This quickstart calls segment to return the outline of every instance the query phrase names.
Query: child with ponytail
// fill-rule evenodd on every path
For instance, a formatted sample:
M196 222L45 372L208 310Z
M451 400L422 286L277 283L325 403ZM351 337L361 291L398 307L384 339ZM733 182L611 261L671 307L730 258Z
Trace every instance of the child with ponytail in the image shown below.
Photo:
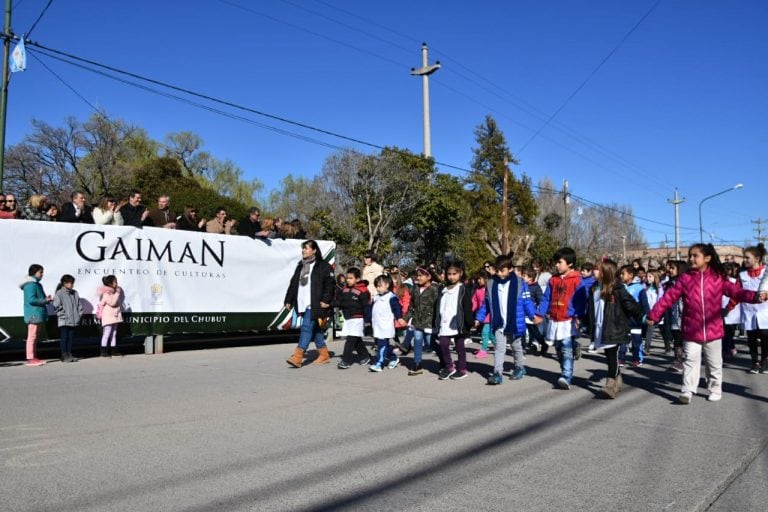
M741 311L741 321L742 327L746 333L752 364L749 374L768 373L768 304L764 302L759 304L743 304ZM765 248L761 242L757 247L749 247L744 250L744 258L743 262L745 269L739 275L741 287L747 290L757 291L765 275L765 267L762 263L766 253Z

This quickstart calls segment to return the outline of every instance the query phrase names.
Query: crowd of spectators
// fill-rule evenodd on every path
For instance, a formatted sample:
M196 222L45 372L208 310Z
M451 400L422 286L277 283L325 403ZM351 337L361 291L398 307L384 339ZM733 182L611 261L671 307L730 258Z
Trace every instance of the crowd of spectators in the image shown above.
M189 205L185 206L182 213L178 215L171 209L171 198L167 195L161 195L158 199L156 208L149 208L142 203L142 193L135 189L130 191L126 199L118 202L114 196L105 194L94 208L87 203L85 196L82 192L73 192L70 197L71 201L63 204L60 208L41 194L32 195L24 205L20 205L13 193L0 193L0 219L20 219L40 221L52 221L106 225L125 225L139 228L150 227L221 234L246 236L256 239L305 239L307 235L299 219L288 222L278 217L262 218L259 208L252 207L243 219L239 221L229 217L229 213L224 206L216 208L213 219L198 218L196 207Z

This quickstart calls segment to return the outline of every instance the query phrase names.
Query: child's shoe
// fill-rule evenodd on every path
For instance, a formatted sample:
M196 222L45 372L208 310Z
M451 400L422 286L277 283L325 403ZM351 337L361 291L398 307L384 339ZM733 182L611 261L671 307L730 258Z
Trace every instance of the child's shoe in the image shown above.
M690 403L692 399L692 393L689 391L685 391L687 392L683 392L679 395L678 399L681 404L690 404Z
M465 379L468 375L468 373L465 369L464 371L452 373L454 374L450 376L451 381L452 380L460 380Z
M421 365L422 364L418 364L408 371L408 375L411 376L415 376L420 375L423 373L423 369Z
M503 383L503 378L502 374L495 372L492 375L487 378L487 384L490 385L499 385Z
M475 354L475 358L478 359L483 359L487 357L488 357L488 352L482 349L479 349Z
M378 364L374 364L369 367L369 371L374 372L380 372L382 371L382 367L381 365L377 363Z
M760 371L761 375L762 374L768 373L768 359L763 359Z
M748 373L753 374L758 374L762 372L762 369L760 363L754 363Z
M345 361L343 361L343 360L339 362L337 366L338 369L347 369L351 368L351 365Z
M569 390L570 388L570 383L566 378L562 377L560 377L557 381L557 387L564 390Z
M516 366L510 376L510 380L521 380L527 373L525 367L521 365L517 366Z
M388 368L391 369L396 369L400 362L398 357L393 358L388 364Z
M446 380L456 373L456 372L455 368L447 369L449 368L445 368L439 371L439 379L442 380Z
M27 360L26 365L27 366L41 366L47 364L45 363L46 362L36 358L31 359Z
M369 364L371 361L370 357L365 357L359 361L359 364L364 366Z

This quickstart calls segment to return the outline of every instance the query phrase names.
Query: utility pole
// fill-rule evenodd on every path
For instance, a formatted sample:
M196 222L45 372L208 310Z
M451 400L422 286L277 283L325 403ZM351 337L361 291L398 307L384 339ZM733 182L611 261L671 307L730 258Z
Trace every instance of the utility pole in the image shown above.
M11 26L12 0L5 0L4 33L2 67L2 82L0 96L0 191L3 187L4 175L4 164L6 121L8 87L10 76L9 69L9 65Z
M679 197L677 188L675 188L675 195L673 200L668 200L666 201L674 205L675 227L675 258L680 261L680 236L679 213L679 204L684 203L686 198L680 199Z
M412 68L410 74L416 76L422 76L423 88L423 109L424 157L431 157L430 109L429 100L429 76L439 69L442 66L438 60L434 65L428 65L428 48L426 43L422 43L422 68Z
M505 154L503 161L504 166L503 185L502 212L502 253L505 255L509 254L510 249L509 244L508 206L508 177L509 173L508 164L508 158Z
M622 261L626 262L626 235L622 235L621 237L622 239Z
M768 239L764 234L765 231L762 225L768 222L766 219L757 218L759 219L751 220L751 222L757 226L753 229L757 233L756 239L758 243L765 243Z
M568 181L563 179L563 191L564 213L564 245L568 246L569 225L570 223L568 212L569 197L568 192Z

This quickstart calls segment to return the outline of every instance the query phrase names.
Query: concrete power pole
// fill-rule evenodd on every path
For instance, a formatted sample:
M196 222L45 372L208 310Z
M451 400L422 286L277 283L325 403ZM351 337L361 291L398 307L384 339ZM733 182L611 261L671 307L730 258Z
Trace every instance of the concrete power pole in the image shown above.
M563 223L564 227L564 245L568 247L569 230L570 218L569 220L568 209L569 200L568 189L568 181L563 179L563 191L564 213L564 219Z
M679 197L677 188L675 188L675 195L673 200L668 200L666 201L674 205L675 227L675 258L680 261L680 235L679 212L679 205L685 202L685 198L681 199Z
M510 253L509 240L508 208L508 177L509 173L508 166L508 158L505 154L503 161L504 166L502 208L502 252L505 256Z
M411 75L418 76L422 76L423 88L423 120L424 142L424 156L431 157L430 109L429 98L429 76L439 69L442 65L437 60L434 65L428 65L428 48L426 43L422 43L422 68L411 68Z
M3 47L2 64L3 68L2 73L2 83L0 89L0 190L2 190L4 177L5 143L8 86L10 78L9 68L9 64L11 24L12 0L5 0L4 33L7 35L3 42Z

